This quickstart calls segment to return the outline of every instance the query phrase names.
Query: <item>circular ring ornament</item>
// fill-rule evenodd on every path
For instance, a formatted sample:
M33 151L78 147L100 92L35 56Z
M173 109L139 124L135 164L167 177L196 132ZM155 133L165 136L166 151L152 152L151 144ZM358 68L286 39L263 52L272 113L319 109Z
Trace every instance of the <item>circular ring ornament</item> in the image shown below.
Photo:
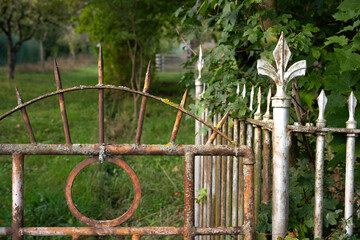
M84 168L89 165L96 162L101 162L97 156L86 159L81 162L73 169L68 178L66 183L65 192L66 201L69 209L76 218L80 221L90 226L95 227L112 227L117 226L122 223L129 219L135 212L140 203L141 195L141 189L140 182L137 176L131 167L127 163L120 159L113 159L109 158L105 159L105 161L114 163L120 167L128 174L132 181L135 192L134 200L130 208L124 214L119 217L112 220L95 220L87 217L80 212L76 207L73 201L72 196L72 190L73 182L78 173Z

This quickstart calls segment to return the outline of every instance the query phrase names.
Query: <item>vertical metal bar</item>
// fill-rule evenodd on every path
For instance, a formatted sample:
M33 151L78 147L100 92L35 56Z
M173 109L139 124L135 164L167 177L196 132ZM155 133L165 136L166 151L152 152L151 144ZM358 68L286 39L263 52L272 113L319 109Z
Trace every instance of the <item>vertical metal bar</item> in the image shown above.
M354 179L355 157L355 140L356 134L347 134L346 151L346 167L345 190L345 220L347 220L347 223L345 227L346 233L351 236L353 233L353 217L352 217L354 209L353 205L354 189ZM355 129L358 123L355 120L355 110L357 103L357 101L352 91L348 100L349 114L349 119L346 123L346 128Z
M221 156L216 156L216 173L215 177L216 179L216 183L215 208L215 227L220 226L221 222L221 170L222 172L221 165ZM217 135L217 145L221 145L221 136L219 135ZM220 114L216 114L218 115L218 121L221 117ZM215 236L215 239L219 239L219 236ZM217 126L219 124L218 122Z
M264 129L263 134L264 134L263 141L263 172L262 176L263 180L262 187L262 203L267 204L268 204L271 198L271 133L268 129Z
M258 60L257 64L258 74L269 76L276 83L277 89L276 95L272 99L274 121L273 132L273 180L272 225L272 239L277 240L279 237L284 238L286 234L288 225L289 177L289 152L291 143L291 139L286 129L289 122L289 117L290 99L287 95L286 90L288 84L292 78L305 75L306 71L306 61L300 61L292 65L286 72L286 68L291 55L291 53L283 34L281 33L278 43L273 53L275 59L277 70L269 63L262 59Z
M30 140L30 141L32 144L36 144L36 140L33 132L29 118L25 107L23 108L21 108L21 114L25 124ZM23 101L19 91L17 88L18 87L15 87L17 98L18 105L22 105L23 103Z
M241 156L239 159L239 187L240 191L237 193L239 194L238 201L238 226L243 225L244 217L244 190L243 192L244 187L244 183L243 166L243 159ZM245 145L246 133L246 124L244 120L240 120L240 134L239 141L240 145Z
M244 221L244 180L243 163L243 159L241 156L239 159L239 181L238 202L238 224L239 226L243 225ZM240 126L239 143L241 145L245 145L246 141L246 125L245 120L241 119L239 123L240 123L239 128ZM245 99L246 95L246 86L244 82L244 84L242 94L242 98ZM239 240L243 239L243 235L237 236Z
M227 164L227 158L226 156L222 156L221 159L221 187L220 206L220 226L226 226L226 176L227 168L226 170ZM227 119L226 117L224 123L222 127L222 133L223 131L226 135L227 125ZM221 144L224 145L226 145L226 141L223 137L221 140ZM223 240L224 238L224 236L220 236L220 239Z
M197 63L198 71L199 73L197 78L195 81L195 95L196 101L199 101L202 91L202 83L200 82L201 76L201 72L203 67L202 50L201 46L200 45L199 58ZM200 156L195 156L195 198L198 198L198 190L200 189L201 185L200 183L201 179L201 160ZM201 145L201 137L199 133L199 132L201 128L201 123L197 121L195 123L195 145ZM197 203L195 203L195 212L194 210L195 218L195 226L198 227L200 223L200 205Z
M99 144L103 144L104 142L104 89L99 89ZM103 56L102 51L102 47L100 44L99 49L98 69L98 85L102 86L103 84L104 86L103 64Z
M227 156L226 159L226 170L227 168L226 175L226 221L225 226L231 226L232 220L232 163L231 158L233 157ZM228 134L229 138L233 140L233 125L231 123L231 118L228 118Z
M274 120L273 133L273 188L272 224L273 240L277 240L278 236L284 238L287 232L288 216L289 178L289 148L291 143L291 139L287 133L286 127L289 123L289 118L290 98L284 97L273 97L272 99Z
M66 142L66 144L71 144L71 137L69 128L67 115L66 110L64 95L63 93L59 93L58 96L61 114L63 125ZM62 84L59 70L57 64L56 60L54 60L54 73L56 82L57 90L61 90L62 88Z
M250 159L249 155L243 159L243 163L244 187L243 192L244 190L244 224L245 234L244 239L247 240L251 240L255 239L255 218L254 199L255 201L254 192L254 159Z
M232 183L233 181L232 190L232 226L238 226L238 202L239 182L239 157L235 156L233 159L233 178ZM237 143L239 142L239 119L235 118L237 119L233 119L234 123L233 134L233 141Z
M212 175L211 177L212 169L212 157L207 155L204 159L205 164L205 187L207 190L207 197L205 207L204 213L205 212L204 218L204 222L206 227L210 227L211 225L211 216L212 196ZM209 119L208 118L208 110L206 107L205 112L205 120ZM205 142L206 142L211 132L209 129L204 141ZM210 236L207 236L203 239L210 240Z
M195 238L194 227L194 157L193 153L189 152L188 151L185 155L184 160L184 240L194 240Z
M24 202L23 204L24 196L24 155L20 154L13 154L12 159L12 240L22 240L23 238L22 233L21 235L20 230L23 226L24 216Z
M263 172L262 177L263 181L262 188L262 203L267 204L268 204L271 198L271 133L268 129L263 129L263 135L264 133L263 142ZM267 108L266 112L263 117L263 121L266 122L272 122L271 117L270 111L271 95L271 90L270 88L268 93L267 100Z
M258 221L259 212L261 197L261 172L262 168L261 149L262 140L261 137L261 131L262 133L261 127L257 126L255 126L254 133L254 143L255 165L254 167L255 171L255 177L254 181L255 185L254 187L255 195L255 223L259 222ZM259 86L258 95L258 105L257 110L254 115L254 119L257 120L261 120L262 116L260 110L261 112L261 89Z
M324 155L325 135L327 134L322 133L318 133L316 140L316 148L315 171L315 199L314 222L314 238L322 239L323 237L323 186L324 164ZM326 121L324 118L324 114L325 108L327 101L324 91L322 90L317 100L319 108L319 116L316 122L316 127L326 127Z
M215 225L216 221L216 193L217 195L216 189L217 191L216 184L217 183L216 176L216 170L217 156L212 156L211 181L212 186L211 187L211 226L213 227L217 226ZM218 114L215 114L213 118L214 127L215 126L216 126L218 122ZM215 145L217 144L217 140L215 137L214 143ZM210 236L211 240L215 239L215 236ZM210 139L210 134L209 137Z
M132 235L132 240L140 240L140 235Z
M136 135L135 143L136 145L140 145L142 132L143 125L146 108L147 98L144 96L143 96L140 109L139 118ZM151 76L151 61L149 61L146 74L143 91L145 93L149 92L148 91L150 86Z
M178 132L182 117L182 111L178 111L177 115L173 129L172 134L170 139L170 143L173 144L175 143L176 137ZM188 89L186 89L186 90L181 101L180 106L182 109L185 106L188 92Z

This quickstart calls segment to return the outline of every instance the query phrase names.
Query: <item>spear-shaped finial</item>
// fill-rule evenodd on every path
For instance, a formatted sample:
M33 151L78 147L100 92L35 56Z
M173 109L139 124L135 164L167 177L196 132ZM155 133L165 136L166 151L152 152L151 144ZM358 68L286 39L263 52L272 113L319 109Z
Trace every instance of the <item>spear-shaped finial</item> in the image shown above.
M325 127L326 123L326 120L324 118L325 109L327 102L327 98L324 91L323 89L317 99L318 104L319 108L319 114L318 118L316 122L316 125L320 127Z
M262 98L261 91L261 87L258 88L257 103L258 101L257 106L258 104L257 109L257 111L256 109L255 115L257 115L261 116L261 111L260 113L261 109L261 96Z
M15 85L15 87L17 98L18 105L22 105L23 104L23 100L21 95L17 87Z
M268 92L267 99L267 106L266 111L263 117L263 120L266 121L270 120L271 116L270 111L271 95L271 89L270 87Z
M237 82L237 86L236 93L238 97L240 93L240 91L239 82L238 84Z
M242 94L242 98L245 99L246 95L246 84L244 83Z
M65 136L66 144L70 145L71 143L71 136L68 121L66 107L65 102L65 98L63 93L59 93L58 96L60 109L63 125L64 132ZM54 59L54 74L56 83L57 91L62 90L62 84L61 79L60 72L57 65L56 59Z
M21 113L30 139L30 141L32 144L36 144L36 140L33 132L29 118L25 107L24 107L22 108L21 109ZM22 105L23 103L23 101L20 93L17 87L15 87L17 98L18 105Z
M143 96L141 104L141 106L139 114L139 118L136 135L135 143L136 145L140 145L141 138L143 125L145 114L147 101L147 97ZM151 61L149 61L146 74L143 91L145 93L147 93L149 89L151 80Z
M275 97L287 97L286 90L288 84L291 79L295 77L305 75L306 67L306 61L304 60L294 63L286 72L286 68L291 55L291 53L286 41L282 32L276 47L273 53L275 59L277 70L269 63L263 59L259 59L257 62L258 75L265 75L271 78L275 82L277 87L277 91Z
M354 95L353 90L350 95L348 100L347 100L349 111L349 118L347 122L346 123L346 127L349 128L356 128L356 125L357 123L355 119L355 109L357 105L357 100Z
M199 58L197 62L197 66L199 74L197 79L195 80L199 81L202 75L202 70L204 63L203 57L202 54L202 48L200 44L199 54Z
M251 90L250 97L250 104L249 108L252 112L253 110L253 105L254 91L254 87L253 85Z

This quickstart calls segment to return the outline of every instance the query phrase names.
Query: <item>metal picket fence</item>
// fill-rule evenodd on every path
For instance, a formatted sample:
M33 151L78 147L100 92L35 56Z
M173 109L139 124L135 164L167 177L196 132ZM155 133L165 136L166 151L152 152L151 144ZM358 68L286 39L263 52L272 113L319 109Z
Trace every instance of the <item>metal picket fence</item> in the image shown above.
M222 114L215 114L212 120L214 126L231 137L233 142L253 148L255 163L254 189L255 195L255 222L258 221L260 203L268 204L272 199L272 239L284 238L288 230L289 200L289 155L292 134L304 134L316 136L315 163L315 198L314 221L314 238L323 238L323 198L325 135L329 133L341 133L346 135L346 161L344 217L347 221L346 232L350 237L353 233L354 196L355 139L360 132L354 117L357 101L352 91L348 99L349 117L345 128L336 128L326 127L326 121L324 116L327 99L323 89L317 99L319 111L315 126L311 124L302 125L299 123L289 124L291 99L286 92L289 81L294 78L305 75L306 61L300 61L287 68L291 53L286 41L282 32L273 54L277 68L261 58L257 63L258 74L268 76L275 82L277 89L275 96L271 96L271 89L268 90L267 97L266 112L262 114L261 105L262 94L261 87L258 88L257 101L257 108L252 118L240 119L233 119L228 117L229 113ZM206 191L207 198L195 204L195 226L207 227L212 226L235 226L243 224L243 193L237 190L243 187L242 163L244 159L236 157L200 157L195 157L195 197L200 198L199 191ZM215 139L213 133L195 135L195 143L199 145L227 144L227 140L219 136ZM201 72L203 67L202 50L200 46L198 66L199 75L195 82L197 100L205 91L206 85L201 82ZM250 102L249 109L253 111L255 90L253 85L250 94ZM237 96L244 98L246 97L246 87L244 83L242 96L240 96L240 85L237 86ZM208 121L209 112L204 105L203 119ZM197 121L195 132L199 132L203 125ZM225 239L215 236L210 238L213 239ZM201 239L210 239L209 236ZM271 112L270 103L273 107Z

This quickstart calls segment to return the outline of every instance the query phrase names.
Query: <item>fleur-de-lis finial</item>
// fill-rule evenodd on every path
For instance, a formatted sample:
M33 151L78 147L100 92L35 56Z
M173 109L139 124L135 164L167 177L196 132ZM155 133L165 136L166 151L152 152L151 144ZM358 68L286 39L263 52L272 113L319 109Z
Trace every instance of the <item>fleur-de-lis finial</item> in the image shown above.
M356 124L355 117L355 109L357 105L357 100L354 95L353 90L350 95L348 100L347 100L349 111L349 118L347 122L347 127L348 128L356 128ZM352 126L354 123L355 125L355 126ZM348 125L352 125L350 126L348 126Z
M291 55L291 53L286 41L282 32L276 47L273 53L275 59L277 70L269 63L263 59L259 59L257 62L258 75L265 75L271 78L275 82L277 87L277 91L275 97L287 97L286 93L286 89L289 82L292 78L299 76L304 76L306 69L306 61L304 60L294 63L286 72L286 68Z
M323 89L317 99L318 104L319 108L319 115L317 121L317 123L321 124L322 123L326 123L326 119L325 121L324 116L325 109L327 102L327 98L324 91Z
M266 111L263 117L263 120L267 121L268 120L271 118L270 110L271 96L271 89L270 87L268 92L267 99L267 106Z
M262 98L261 93L261 87L259 87L258 90L257 101L257 105L258 103L257 109L255 113L255 115L260 115L261 113L260 114L261 108L261 96Z
M246 95L246 86L244 82L244 84L242 94L242 98L245 99Z
M238 84L237 82L237 86L236 93L238 97L240 93L240 91L239 82Z
M250 97L250 104L249 108L252 112L253 110L253 105L254 91L254 87L253 85L251 90Z

